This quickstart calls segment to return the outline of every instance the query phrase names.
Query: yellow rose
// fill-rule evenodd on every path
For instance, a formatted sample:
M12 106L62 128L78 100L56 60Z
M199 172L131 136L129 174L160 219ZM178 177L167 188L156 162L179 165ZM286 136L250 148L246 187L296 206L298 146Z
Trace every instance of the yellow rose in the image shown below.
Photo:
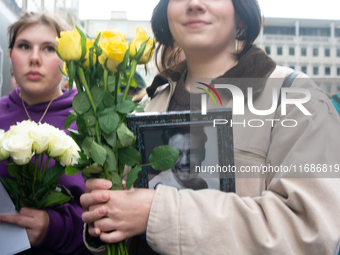
M90 63L89 58L89 51L92 46L93 46L94 42L94 40L91 41L89 38L86 38L86 49L87 49L85 58L86 60L83 64L83 65L86 69L88 67ZM96 56L93 52L93 64L97 63L96 62Z
M147 43L144 51L140 57L140 59L138 55L137 60L139 64L144 64L148 63L151 59L154 51L155 45L155 40L150 39L150 38L146 32L142 27L138 26L136 29L136 34L130 45L130 55L133 59L134 58L140 49L141 45L146 41L147 41Z
M99 61L105 69L104 65L107 58L106 68L109 70L113 72L117 72L117 67L123 60L126 52L128 48L128 44L125 40L125 35L123 35L120 31L116 30L105 30L107 31L102 31L100 39L98 43L99 47L102 49L102 53L98 58Z
M76 30L72 30L74 31L61 31L59 39L57 36L56 40L59 44L58 46L58 50L62 58L66 61L76 60L80 60L82 54L81 43L81 37L78 31Z

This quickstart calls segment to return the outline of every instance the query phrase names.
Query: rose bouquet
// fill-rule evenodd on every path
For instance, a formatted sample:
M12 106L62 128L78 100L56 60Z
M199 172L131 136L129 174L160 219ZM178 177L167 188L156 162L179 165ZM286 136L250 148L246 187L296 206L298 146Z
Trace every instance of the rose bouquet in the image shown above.
M10 196L14 203L17 211L22 207L41 209L65 203L71 199L71 193L64 187L58 187L57 182L65 171L65 167L76 163L77 161L79 147L73 140L73 139L64 132L46 123L43 124L30 121L23 121L14 125L6 132L0 129L0 161L7 161L7 171L12 178L1 178L1 180L9 192ZM55 165L47 170L48 163L52 157L56 161ZM61 193L63 188L68 195ZM43 159L46 153L47 159ZM34 163L31 162L34 157Z
M123 190L122 181L126 177L126 185L128 189L133 185L142 166L140 153L134 148L136 137L128 128L126 122L126 115L134 111L139 112L144 110L141 106L135 103L127 95L130 86L136 85L133 79L137 64L147 64L152 57L156 42L149 37L143 28L137 26L135 38L128 44L125 40L125 36L119 30L110 30L98 32L95 40L91 40L79 29L61 32L61 37L56 39L59 44L56 50L59 56L64 62L63 72L69 76L70 89L75 81L78 93L73 100L73 110L66 120L64 128L68 128L72 122L76 121L78 132L70 133L81 149L79 153L80 158L77 164L66 168L66 173L70 175L82 172L85 181L89 178L104 178L112 181L112 190ZM153 150L149 158L149 165L158 170L167 170L175 163L178 157L178 151L168 146L159 146ZM117 244L106 244L107 254L127 254L125 242L121 242ZM124 93L120 92L120 83L127 84ZM126 165L132 169L126 175L124 171Z

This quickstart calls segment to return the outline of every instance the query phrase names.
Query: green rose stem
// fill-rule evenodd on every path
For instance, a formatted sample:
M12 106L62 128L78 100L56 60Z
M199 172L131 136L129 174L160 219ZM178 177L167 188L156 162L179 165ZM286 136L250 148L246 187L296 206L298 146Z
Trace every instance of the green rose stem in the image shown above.
M83 85L85 89L85 91L87 95L91 105L94 112L94 115L96 115L96 107L94 103L93 99L91 95L90 90L87 84L86 80L85 75L82 68L80 66L76 66L78 67L78 72L80 80ZM99 124L97 118L96 120L96 127L95 127L97 138L98 144L101 144L101 141L99 133Z
M27 164L23 165L23 172L26 173L27 171ZM25 178L23 177L22 176L23 184L26 185Z
M123 97L123 102L126 99L127 93L131 84L132 80L134 76L137 65L137 60L133 59L131 65L130 71L130 75L126 87Z
M36 155L35 160L35 164L34 177L32 187L33 195L33 199L35 199L35 194L36 196L35 191L35 184L37 177L37 170L38 166L37 168L38 159L38 155Z
M106 243L106 247L107 255L112 255L111 250L111 245L108 243Z
M83 91L82 88L81 84L77 76L75 76L75 80L77 91L79 92Z
M47 156L47 158L42 174L41 179L44 177L47 167L51 158L48 154Z
M117 97L119 85L119 80L120 76L119 78L120 74L118 70L115 74L115 84L114 99L116 106L118 102L117 101Z
M104 90L107 90L108 84L107 85L108 75L108 70L104 69Z

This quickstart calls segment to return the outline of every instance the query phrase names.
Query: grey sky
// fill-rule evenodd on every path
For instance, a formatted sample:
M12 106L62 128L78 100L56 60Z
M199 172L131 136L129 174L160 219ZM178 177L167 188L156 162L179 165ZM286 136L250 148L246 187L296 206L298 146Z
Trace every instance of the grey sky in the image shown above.
M335 19L340 20L340 0L324 0L320 1L302 0L258 0L265 17L282 17L299 18L322 19ZM139 20L150 20L153 8L157 4L159 0L81 0L79 3L79 14L81 19L110 19L111 15L111 10L122 11L127 11L128 19Z

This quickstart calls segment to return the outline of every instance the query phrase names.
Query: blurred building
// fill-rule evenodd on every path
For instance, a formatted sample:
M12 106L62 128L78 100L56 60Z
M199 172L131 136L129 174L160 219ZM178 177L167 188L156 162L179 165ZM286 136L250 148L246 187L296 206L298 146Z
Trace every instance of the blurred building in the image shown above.
M303 19L281 18L265 18L264 22L264 26L255 43L261 48L280 65L287 66L307 74L321 87L328 93L333 94L340 91L340 20L319 20Z

